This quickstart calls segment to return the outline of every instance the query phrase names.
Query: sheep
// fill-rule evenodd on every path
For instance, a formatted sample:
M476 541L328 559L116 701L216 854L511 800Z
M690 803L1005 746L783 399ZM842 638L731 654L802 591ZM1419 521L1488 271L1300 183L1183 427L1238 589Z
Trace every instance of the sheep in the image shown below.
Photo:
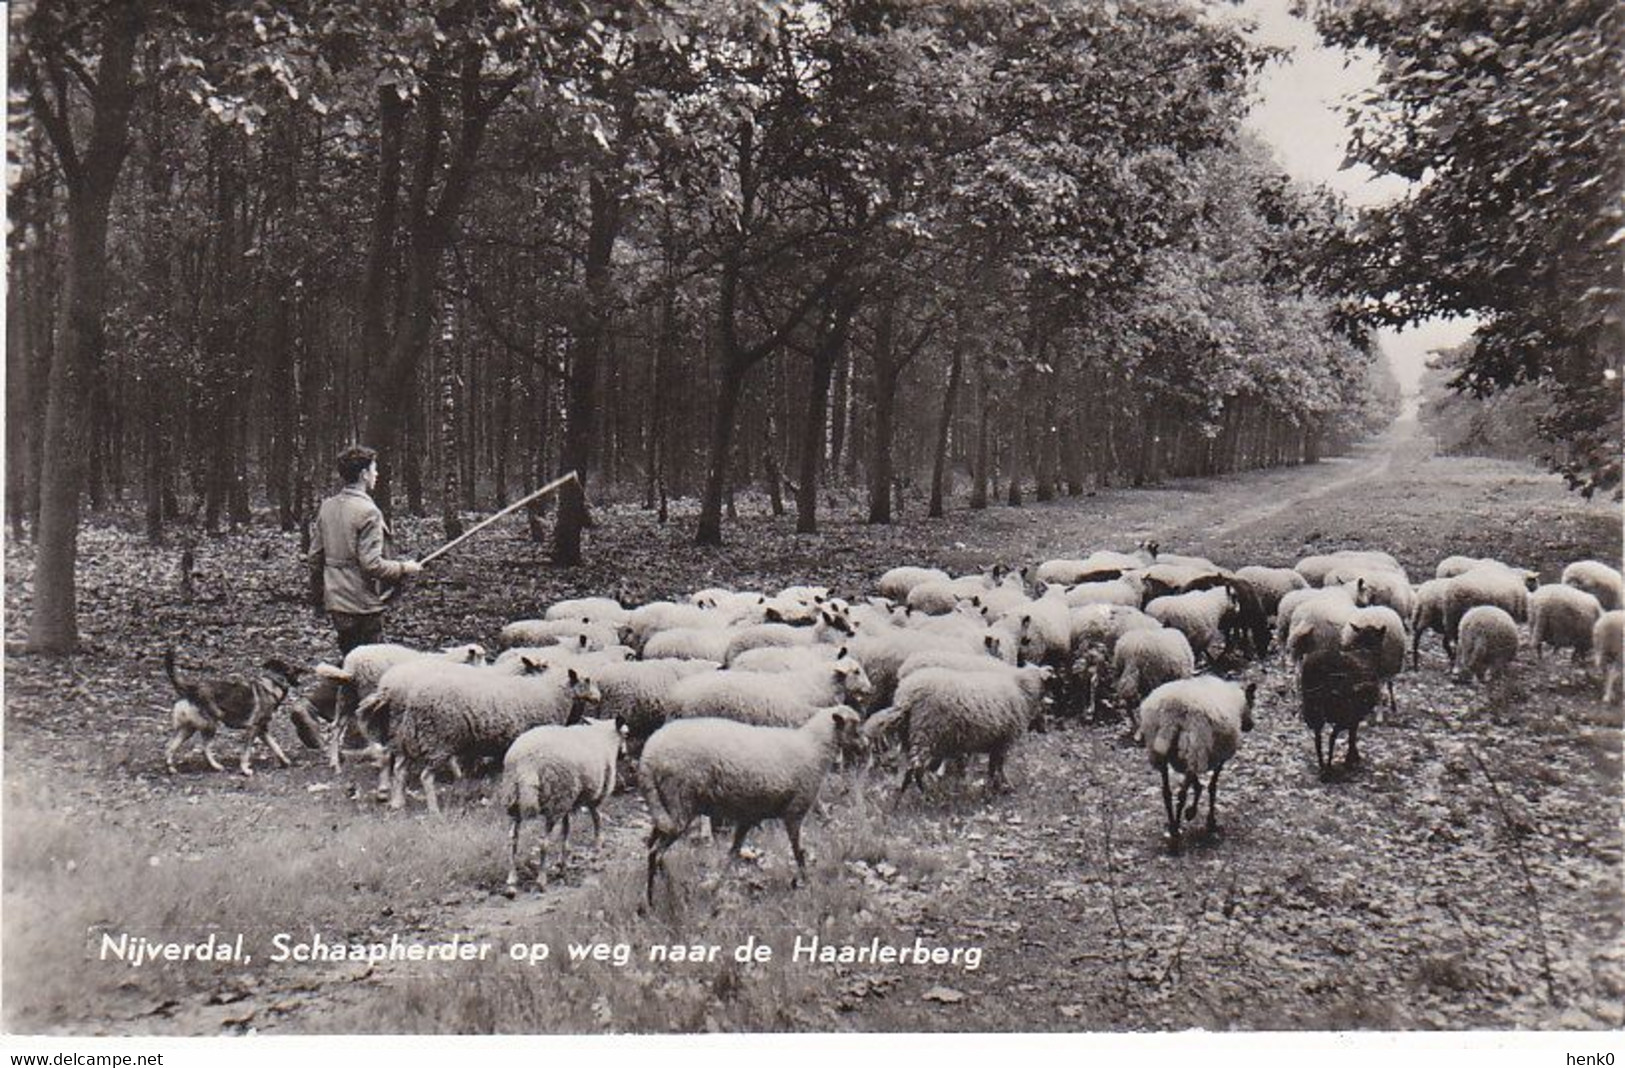
M1467 611L1460 622L1455 677L1461 678L1468 674L1482 682L1492 674L1503 675L1516 655L1519 644L1519 634L1516 623L1508 613L1496 606L1478 605Z
M1412 639L1412 665L1414 670L1419 664L1419 646L1423 635L1429 631L1435 631L1441 635L1447 657L1453 661L1455 656L1455 648L1446 630L1446 595L1451 578L1436 578L1424 582L1417 589L1410 624Z
M1317 764L1323 780L1331 774L1338 734L1347 729L1348 745L1343 767L1352 769L1361 762L1357 747L1357 728L1381 700L1382 684L1378 662L1387 639L1386 628L1379 624L1366 625L1355 623L1348 643L1318 648L1304 658L1299 671L1302 718L1314 735ZM1322 752L1322 731L1329 724L1331 728L1330 745Z
M1566 566L1561 575L1560 583L1577 588L1594 596L1604 610L1614 610L1622 607L1622 576L1620 571L1598 561L1586 560L1572 563Z
M1238 750L1241 732L1252 731L1256 682L1244 688L1211 675L1170 681L1156 688L1140 707L1141 730L1150 764L1160 772L1171 851L1179 851L1181 814L1188 820L1194 819L1200 807L1203 774L1209 775L1207 833L1216 834L1216 787L1220 769ZM1169 767L1183 775L1176 805L1169 778ZM1192 793L1188 810L1185 803L1188 791Z
M1116 604L1139 609L1142 602L1142 586L1137 582L1129 581L1125 576L1110 581L1081 583L1068 588L1064 597L1070 608L1093 604Z
M763 673L775 673L800 670L833 661L840 650L834 645L825 643L816 645L772 646L751 649L732 657L727 666L730 670Z
M730 665L737 656L756 648L807 646L851 637L854 632L845 614L820 608L816 615L816 622L811 626L796 626L780 623L766 623L753 625L733 630L722 661Z
M1266 596L1250 581L1235 575L1222 580L1224 586L1230 590L1234 609L1221 616L1221 625L1226 649L1241 648L1248 657L1256 658L1268 655L1272 630L1270 623L1270 610L1266 605Z
M926 582L934 581L947 582L951 576L939 569L913 566L902 566L888 570L878 579L877 587L880 594L895 601L906 601L911 590L916 586Z
M814 623L820 610L830 599L830 591L827 587L793 586L784 589L763 604L761 617L763 621L772 623L809 624Z
M920 613L928 615L942 615L954 611L960 600L962 589L954 584L953 580L932 580L922 582L912 587L904 599L910 613Z
M318 663L315 673L339 684L334 710L334 720L329 739L329 764L334 773L340 770L343 741L355 718L358 705L375 691L379 682L387 672L398 665L426 658L452 663L467 664L483 663L486 653L485 647L472 643L448 647L438 652L425 652L398 644L378 643L357 646L346 653L341 667ZM362 728L374 750L385 740Z
M1211 661L1211 646L1222 638L1226 617L1237 610L1233 591L1224 585L1215 588L1157 598L1146 606L1146 614L1185 635L1194 654L1203 661Z
M585 642L539 646L517 646L504 650L491 665L493 670L515 675L538 673L546 667L573 667L590 672L603 665L621 663L634 659L635 655L628 646L616 645L602 649L588 649Z
M1122 636L1133 631L1162 629L1162 625L1136 608L1119 605L1090 605L1073 609L1070 614L1072 633L1072 663L1069 667L1068 693L1075 695L1077 704L1098 714L1104 689L1101 684L1111 666L1116 645Z
M1115 694L1120 705L1130 711L1131 722L1138 722L1133 712L1153 690L1168 682L1193 676L1195 672L1194 654L1188 641L1180 631L1169 628L1160 628L1155 630L1136 630L1122 635L1116 643L1111 662Z
M680 627L655 632L650 635L642 648L643 656L648 659L683 659L724 661L735 632L727 627Z
M550 644L576 645L585 652L620 644L620 632L617 627L580 618L572 619L526 619L513 621L505 625L500 632L499 641L504 648L519 646L544 646Z
M1590 651L1592 632L1602 612L1602 607L1595 596L1572 586L1561 584L1549 584L1540 587L1529 596L1530 639L1539 660L1545 645L1571 649L1575 662Z
M1050 670L1035 666L1000 672L964 672L946 668L923 668L899 682L892 707L905 710L908 762L898 795L899 802L912 781L923 794L925 771L944 761L985 752L989 758L987 788L990 793L1009 788L1003 767L1010 748L1041 712L1044 686Z
M1317 591L1317 595L1306 600L1295 609L1291 616L1291 628L1285 642L1286 651L1295 660L1300 661L1313 652L1335 648L1339 643L1344 624L1348 622L1358 607L1355 587L1328 587Z
M718 672L721 665L713 660L650 659L641 661L604 665L592 668L591 675L601 694L597 715L619 721L626 727L628 748L635 754L649 736L668 720L671 707L670 693L683 678Z
M1528 573L1500 568L1481 567L1449 579L1444 593L1445 601L1444 621L1447 651L1454 647L1462 617L1469 608L1485 603L1502 608L1517 622L1527 622L1529 599Z
M763 618L767 601L766 595L760 592L731 590L726 588L712 587L693 592L689 595L687 602L714 614L720 620L726 622L737 622L748 618L758 620Z
M1064 666L1072 647L1071 617L1062 587L1053 587L1041 597L1033 601L1018 615L1014 617L1014 643L1020 657L1035 663L1047 663L1054 667Z
M1476 558L1460 555L1451 555L1440 561L1435 570L1435 579L1449 579L1481 567L1490 567L1513 570L1509 565L1492 558Z
M1155 541L1146 541L1142 547L1142 551L1149 554L1149 565L1154 566L1159 564L1191 568L1206 571L1217 570L1216 565L1208 558L1162 552L1159 543Z
M1290 634L1295 614L1300 606L1318 597L1325 592L1321 587L1307 587L1302 589L1294 590L1284 595L1277 606L1275 618L1275 639L1284 646Z
M383 714L391 721L390 808L404 808L407 768L417 763L429 810L440 813L435 791L435 771L450 762L502 756L515 738L533 725L571 723L580 704L597 704L601 694L591 679L572 668L551 669L539 675L513 676L471 667L426 661L404 663L388 672L358 714Z
M1339 568L1327 574L1323 587L1356 586L1361 604L1389 606L1404 619L1409 619L1414 610L1415 593L1408 579L1403 573L1385 569L1360 567L1362 568Z
M971 607L980 611L984 617L990 621L995 621L1010 615L1025 611L1033 602L1024 589L1001 585L974 594L966 599Z
M760 725L795 726L805 721L817 708L839 703L861 704L872 694L872 686L860 663L844 653L831 664L801 671L772 674L732 671L720 671L693 675L680 680L670 690L667 701L670 719L708 717L721 717Z
M1250 584L1257 593L1268 615L1274 616L1282 598L1294 590L1307 588L1308 584L1302 575L1292 569L1249 565L1235 571L1235 578Z
M629 625L630 611L617 600L605 597L587 597L560 601L550 606L544 613L544 620L582 620L601 625L613 627L619 630Z
M907 619L908 611L905 605L896 603L883 597L873 597L862 603L853 605L848 613L853 632L872 631L902 626Z
M529 729L513 741L505 754L498 796L510 819L510 865L506 883L506 892L511 898L519 885L518 865L520 829L526 817L544 821L537 854L537 889L547 889L548 844L555 822L561 825L559 849L561 870L568 865L569 815L578 808L587 808L594 825L593 844L596 849L602 836L598 806L614 792L617 762L622 746L624 728L614 719L588 719L574 726L543 725Z
M1224 576L1217 569L1158 563L1143 571L1138 578L1142 591L1142 607L1159 598L1209 588Z
M649 737L638 766L639 784L653 820L648 846L646 900L652 905L656 871L665 872L664 855L699 815L735 821L732 854L737 855L749 831L766 818L782 821L797 865L798 878L805 876L806 862L800 839L801 822L816 803L823 782L844 741L850 738L858 725L858 715L843 706L820 709L796 728L751 725L724 719L698 718L669 723Z
M710 609L694 604L679 604L667 601L655 601L630 610L627 625L629 643L635 648L644 649L650 637L659 632L677 628L701 628L718 629L726 626L730 619L726 612Z
M860 634L848 647L854 657L861 662L873 688L872 708L890 703L898 681L898 669L910 655L921 652L945 650L979 654L987 649L988 628L959 617L941 630L896 629L880 633Z
M1387 689L1390 711L1397 712L1392 679L1403 669L1406 649L1406 634L1404 622L1396 611L1386 606L1373 605L1356 609L1344 623L1339 633L1339 645L1346 649L1351 648L1359 641L1361 628L1379 627L1383 628L1383 638L1375 661L1377 671ZM1377 722L1381 722L1381 714L1379 709Z
M1622 635L1625 631L1625 611L1615 609L1602 614L1593 628L1591 645L1594 666L1604 674L1603 701L1615 703L1621 700L1622 680Z
M1341 567L1362 567L1404 573L1395 558L1385 552L1368 550L1339 550L1329 554L1313 555L1302 559L1293 567L1311 586L1318 587L1324 585L1327 574Z
M1041 584L1075 585L1083 581L1085 577L1091 574L1091 567L1082 559L1062 559L1046 560L1038 565L1034 572L1034 580Z

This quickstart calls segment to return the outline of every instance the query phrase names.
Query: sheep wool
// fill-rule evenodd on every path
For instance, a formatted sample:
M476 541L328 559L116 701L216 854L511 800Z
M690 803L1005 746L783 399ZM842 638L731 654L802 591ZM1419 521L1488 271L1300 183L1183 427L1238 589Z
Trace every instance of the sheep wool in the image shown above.
M799 727L766 727L707 717L673 722L656 731L645 746L638 768L638 782L654 823L649 840L646 898L652 903L656 871L665 872L664 853L681 838L694 819L702 815L736 822L732 850L736 855L750 830L766 819L779 819L784 825L800 875L804 876L806 862L800 839L800 825L817 800L823 782L838 753L841 742L855 732L859 717L844 706L820 709Z
M324 664L317 665L316 673L339 683L334 724L328 739L330 768L336 772L340 770L343 743L352 723L356 723L359 705L376 690L381 679L392 669L402 664L425 659L446 663L477 665L483 663L486 652L483 646L471 643L448 647L438 652L426 652L391 643L377 643L358 646L347 652L340 669ZM370 722L358 721L362 734L373 747L380 747L387 739Z
M1226 615L1235 609L1234 594L1229 588L1221 585L1213 588L1158 598L1147 604L1146 613L1166 626L1174 628L1184 634L1194 654L1205 661L1211 658L1211 646L1223 639L1223 626Z
M1374 605L1356 609L1339 631L1339 644L1346 649L1351 648L1358 642L1361 629L1382 628L1382 640L1374 661L1378 674L1385 684L1389 698L1389 710L1397 712L1392 679L1403 670L1407 642L1404 622L1396 611L1386 606Z
M1465 612L1460 624L1457 649L1456 676L1461 677L1469 674L1480 682L1493 675L1503 675L1516 656L1520 640L1516 623L1508 613L1494 606L1480 605Z
M1564 568L1560 582L1593 595L1605 611L1622 608L1622 576L1620 571L1601 562L1587 560L1572 563Z
M392 722L390 808L405 806L405 777L411 765L418 765L429 810L440 813L435 791L435 771L458 762L471 762L480 757L500 758L518 735L535 725L568 723L579 704L596 704L601 696L594 682L572 668L552 669L538 675L515 676L465 666L415 661L390 670L370 699Z
M1447 649L1453 646L1458 634L1460 621L1468 609L1481 603L1503 608L1518 623L1529 619L1529 590L1526 573L1495 567L1480 567L1449 579L1445 592L1445 630Z
M1138 630L1125 634L1117 641L1112 659L1112 670L1115 680L1115 692L1121 706L1131 708L1138 704L1154 690L1168 682L1193 676L1195 672L1194 655L1189 643L1181 632L1167 627L1154 630Z
M618 720L626 727L629 747L636 749L670 717L671 692L678 682L692 676L717 672L721 665L716 661L669 659L650 659L641 661L602 665L592 669L592 677L602 694L596 713L603 718Z
M1236 578L1251 584L1256 591L1267 613L1274 616L1282 598L1294 590L1307 588L1308 584L1302 575L1293 569L1250 565L1238 569L1235 574Z
M587 597L556 602L543 613L546 620L582 620L619 629L628 626L630 611L615 599L604 597Z
M1044 670L1035 666L998 673L967 673L944 668L927 668L915 672L898 684L893 707L903 709L907 719L908 759L899 797L912 781L923 793L925 772L942 761L982 753L988 753L988 791L1009 789L1003 766L1012 746L1033 720L1041 707Z
M1220 770L1239 748L1241 734L1253 728L1252 708L1257 684L1244 688L1210 675L1167 682L1152 692L1140 706L1140 727L1150 764L1160 772L1170 843L1177 850L1180 836L1180 817L1186 810L1187 792L1195 791L1188 811L1192 819L1199 809L1204 775L1209 775L1207 832L1216 833L1216 786ZM1183 776L1176 805L1169 776L1170 768Z
M873 691L863 667L850 656L839 656L832 663L795 672L763 673L728 670L691 675L674 684L668 695L669 718L723 718L766 726L800 726L820 707L866 701Z
M1291 616L1291 628L1285 642L1286 650L1293 659L1301 660L1316 651L1338 647L1343 627L1356 611L1355 587L1326 587L1297 606Z
M1590 652L1592 632L1602 613L1602 606L1592 594L1565 584L1550 584L1539 587L1529 598L1530 641L1540 659L1545 646L1571 649L1575 661Z
M598 806L614 792L617 760L622 746L622 729L614 719L589 719L574 726L545 725L532 728L515 739L504 757L503 774L498 796L510 819L509 871L506 884L510 894L519 884L519 832L526 817L544 821L538 846L537 873L538 889L546 890L548 863L548 842L555 824L560 824L560 867L568 866L569 815L579 808L586 808L593 820L595 848L602 834Z
M1594 666L1604 674L1603 701L1617 703L1621 700L1622 680L1622 641L1625 637L1625 610L1616 609L1604 613L1593 628L1592 641L1592 653Z
M573 646L582 651L594 651L619 644L620 636L617 627L580 618L572 619L529 619L512 621L503 627L499 636L499 643L505 648L520 646L542 646L553 644Z
M1454 659L1455 650L1446 630L1446 595L1451 579L1447 577L1427 580L1418 587L1410 623L1412 647L1412 668L1417 667L1419 662L1419 646L1423 636L1430 631L1440 633L1447 657Z
M939 569L914 566L900 566L887 571L878 579L877 587L880 594L895 601L906 601L911 590L916 586L933 581L948 582L950 577L947 573Z

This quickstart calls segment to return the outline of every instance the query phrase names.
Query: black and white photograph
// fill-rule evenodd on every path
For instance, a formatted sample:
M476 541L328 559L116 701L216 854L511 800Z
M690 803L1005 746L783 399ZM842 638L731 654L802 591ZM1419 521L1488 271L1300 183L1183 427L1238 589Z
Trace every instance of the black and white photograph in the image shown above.
M1621 433L1625 342L1625 7L1601 0L20 0L6 10L3 776L0 780L0 1034L19 1053L225 1051L409 1035L453 1051L465 1036L775 1037L891 1039L963 1035L985 1051L1040 1036L1195 1054L1218 1032L1445 1049L1539 1037L1548 1064L1609 1065L1625 1016Z

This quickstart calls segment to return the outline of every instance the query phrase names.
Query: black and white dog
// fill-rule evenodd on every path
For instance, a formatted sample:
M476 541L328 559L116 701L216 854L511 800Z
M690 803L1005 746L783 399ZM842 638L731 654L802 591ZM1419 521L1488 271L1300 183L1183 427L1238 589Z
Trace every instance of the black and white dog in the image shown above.
M168 649L164 657L165 672L181 698L172 707L170 738L164 753L169 773L176 773L176 755L195 733L201 735L203 752L212 769L225 771L212 749L215 733L221 725L248 732L240 760L240 770L245 775L252 775L253 749L262 737L283 767L292 763L268 731L273 715L293 688L299 672L280 659L272 658L263 663L260 674L248 681L237 679L183 682L176 673L174 649Z

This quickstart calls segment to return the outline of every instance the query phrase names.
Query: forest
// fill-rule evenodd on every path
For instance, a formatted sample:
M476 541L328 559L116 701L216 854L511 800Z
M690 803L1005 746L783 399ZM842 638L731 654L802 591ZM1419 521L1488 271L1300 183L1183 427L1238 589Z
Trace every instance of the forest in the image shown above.
M1321 236L1350 222L1331 195L1293 183L1239 124L1269 56L1231 21L1180 5L667 3L531 5L394 3L15 4L6 499L13 534L42 542L34 648L72 647L72 534L83 506L144 508L147 537L239 526L269 508L285 530L302 528L331 482L330 457L358 439L383 451L382 507L460 523L569 468L585 474L587 495L566 494L556 526L532 523L555 563L580 561L587 500L699 498L696 541L716 545L744 487L817 530L821 487L854 488L869 522L887 523L898 509L1044 500L1105 485L1309 461L1389 419L1398 391L1363 330L1315 280Z

